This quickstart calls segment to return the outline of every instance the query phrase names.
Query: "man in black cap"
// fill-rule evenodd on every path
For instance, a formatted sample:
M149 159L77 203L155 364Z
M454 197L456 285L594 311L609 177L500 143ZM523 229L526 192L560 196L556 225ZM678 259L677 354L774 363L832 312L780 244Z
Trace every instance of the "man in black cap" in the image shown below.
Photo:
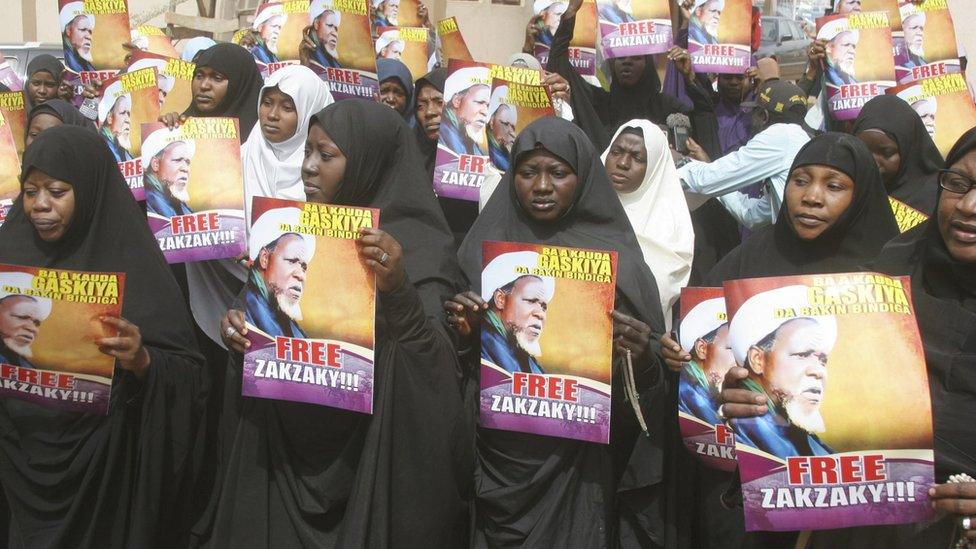
M741 103L743 107L752 108L752 138L741 148L713 162L701 155L696 159L680 159L678 172L686 191L706 197L717 197L739 223L749 229L756 229L773 223L783 201L784 190L791 165L797 152L812 137L813 131L803 122L807 109L806 95L796 85L779 80L765 82L754 101ZM752 198L738 191L756 183L763 183L763 196Z

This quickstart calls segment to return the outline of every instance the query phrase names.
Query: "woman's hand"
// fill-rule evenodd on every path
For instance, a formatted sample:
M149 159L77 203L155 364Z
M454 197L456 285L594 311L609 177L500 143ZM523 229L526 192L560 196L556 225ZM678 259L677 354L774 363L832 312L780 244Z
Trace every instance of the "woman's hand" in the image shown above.
M671 370L677 372L681 371L691 359L690 354L681 348L680 344L668 335L662 335L661 342L662 354L664 358L666 366Z
M929 490L929 496L933 500L932 504L935 509L940 510L956 515L960 521L960 526L966 526L965 519L969 518L970 528L962 531L962 537L971 542L976 542L976 482L951 482L946 484L936 485Z
M667 59L671 61L675 64L675 68L685 77L686 82L690 83L695 80L694 69L691 57L688 51L678 46L673 46L667 53ZM652 65L644 70L656 70Z
M766 413L767 409L765 396L750 390L739 388L741 382L748 377L748 370L734 365L725 375L720 396L719 416L726 419L743 418L760 416Z
M543 71L544 77L541 83L549 92L553 100L561 100L569 104L571 98L571 90L569 82L559 74L554 72Z
M243 355L250 346L250 342L246 337L248 331L245 322L245 315L243 311L230 308L220 322L220 333L222 340L227 347Z
M818 39L811 43L807 50L808 58L808 62L806 70L806 77L810 80L817 78L822 70L826 57L826 40Z
M111 329L118 330L118 336L98 338L95 342L100 352L116 358L121 368L132 372L140 379L145 379L150 361L150 357L142 342L141 334L138 326L121 318L103 316L98 319Z
M688 137L686 141L688 149L688 156L701 162L710 163L711 159L709 156L699 144L690 137Z
M93 79L87 83L82 85L82 91L81 95L85 98L89 99L93 99L98 97L103 84L101 80Z
M651 330L648 325L636 319L616 311L612 311L611 315L613 322L614 348L623 355L629 350L633 360L640 361L648 350L651 338Z
M583 0L570 0L567 9L563 14L561 18L563 21L568 20L574 18L577 14L583 3Z
M447 317L448 323L455 328L461 337L468 337L479 327L481 315L488 309L488 304L476 293L470 290L459 294L442 304Z
M159 122L163 122L170 130L172 130L180 126L186 121L187 117L175 112L171 112L160 115L158 119Z
M402 249L398 242L389 234L379 229L373 228L363 228L357 242L360 257L369 268L375 273L377 289L385 293L397 289L402 283L405 277Z
M526 27L523 47L522 52L530 55L534 55L534 48L540 32L541 15L534 15L529 21Z

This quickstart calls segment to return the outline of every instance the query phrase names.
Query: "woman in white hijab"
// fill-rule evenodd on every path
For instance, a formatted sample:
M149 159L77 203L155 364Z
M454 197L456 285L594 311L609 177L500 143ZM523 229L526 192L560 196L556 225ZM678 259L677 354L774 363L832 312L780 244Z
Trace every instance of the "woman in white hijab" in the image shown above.
M334 101L327 84L310 69L300 65L289 65L271 74L265 81L258 98L258 119L241 150L245 196L245 213L249 224L251 204L254 195L302 201L306 199L301 178L301 167L304 157L304 146L311 116ZM220 336L220 320L236 298L246 279L247 270L242 263L232 260L222 260L186 264L191 312L200 329L217 344L224 347Z
M617 131L609 147L601 156L608 174L637 236L645 260L657 282L667 327L671 329L671 308L680 296L680 289L687 285L690 275L694 249L694 232L686 202L664 132L649 120L637 119L623 124Z
M249 216L253 196L260 196L304 201L306 199L301 178L301 168L304 156L304 148L311 116L334 102L328 86L310 68L300 65L289 65L271 74L266 80L259 96L259 123L255 125L242 148L243 173L245 188L246 209Z

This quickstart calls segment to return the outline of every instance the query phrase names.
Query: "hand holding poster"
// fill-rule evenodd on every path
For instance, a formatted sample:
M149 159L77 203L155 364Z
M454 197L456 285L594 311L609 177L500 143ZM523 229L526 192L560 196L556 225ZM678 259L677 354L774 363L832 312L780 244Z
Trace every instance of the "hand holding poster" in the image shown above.
M472 57L461 32L455 17L451 17L446 19L439 21L437 25L437 34L440 40L441 44L442 63L452 59L467 61L473 61Z
M251 28L253 33L254 43L250 50L262 74L265 78L283 66L299 63L299 46L303 38L304 29L309 25L309 0L287 0L278 2L265 2L257 8Z
M0 347L0 396L15 398L61 410L107 415L116 359L99 351L96 340L116 335L114 330L98 319L102 317L121 317L124 273L95 273L0 265L0 333L4 334Z
M4 85L12 91L22 91L24 88L23 83L17 73L7 60L2 51L0 51L0 84Z
M921 5L908 0L903 0L900 4L900 13L905 47L900 49L895 57L897 78L899 83L913 82L926 78L961 72L954 27L946 0L925 0Z
M252 264L245 292L247 337L251 344L244 358L242 395L311 403L372 414L374 371L375 279L360 259L356 243L361 228L378 226L379 210L255 197L252 206L253 217L248 246Z
M480 425L484 427L603 443L609 443L610 428L613 325L610 316L614 306L617 253L520 243L484 242L481 298L490 305L481 321L481 404Z
M692 6L688 32L689 51L696 73L723 73L743 74L751 66L752 6L751 0L695 0Z
M155 68L157 73L157 87L159 91L160 113L166 113L175 112L180 113L186 110L192 101L191 83L195 69L195 63L185 61L178 57L166 57L147 52L139 51L132 54L131 61L126 71L131 72L147 68Z
M737 280L724 283L725 300L731 317L728 338L736 363L750 371L742 386L765 395L769 408L765 415L733 421L747 530L797 530L921 522L934 517L927 490L934 484L932 416L926 367L907 277L893 278L871 272Z
M142 167L139 161L141 146L141 136L139 130L142 124L155 122L160 114L159 92L155 68L147 68L121 74L104 82L98 104L98 120L99 132L108 146L130 188L139 188L142 175Z
M728 322L722 288L688 288L681 289L679 340L682 349L690 354L692 359L681 371L679 381L678 422L686 448L702 462L710 467L725 471L734 471L737 466L734 449L734 438L731 428L718 416L719 394L725 375L736 363L728 345Z
M527 126L539 118L555 115L550 96L545 86L520 83L494 77L492 84L492 91L489 104L486 136L490 161L493 167L503 173L510 169L510 160L511 148L518 134Z
M619 57L664 53L673 46L672 24L669 0L598 0L599 23L604 57L608 59Z
M856 12L845 15L835 15L817 19L818 39L826 40L826 65L824 75L828 108L834 119L842 121L855 119L865 103L894 85L895 73L892 52L892 36L886 12Z
M17 91L0 93L0 112L9 125L16 147L17 153L22 155L24 150L26 133L27 113L25 98L25 92Z
M86 82L94 77L104 80L118 70L124 67L126 52L122 45L131 39L127 0L58 0L59 12L59 28L61 32L64 52L64 63L68 71L81 76L81 81Z
M373 40L370 34L370 23L367 0L312 0L309 9L312 31L308 38L316 45L309 58L310 68L329 84L330 89L336 100L358 97L372 99L379 91Z
M144 191L149 225L168 263L175 263L239 257L245 250L245 229L244 202L238 121L233 117L188 118L179 128L171 130L161 123L144 124L141 131L145 137L142 160ZM220 166L220 170L212 170L212 166Z
M383 58L400 60L409 69L414 80L418 79L428 73L428 29L420 27L377 27L378 36L375 45L377 59Z
M976 125L976 110L966 82L960 73L952 73L941 76L926 78L916 82L889 89L887 93L894 94L908 102L921 118L929 134L933 139L942 154L946 155L961 135Z
M580 75L592 76L596 75L596 50L598 25L596 0L582 0L583 4L577 13L574 32L570 42L569 55L570 62ZM560 24L562 16L567 10L568 4L561 0L535 0L533 6L535 15L540 18L538 22L539 32L536 38L534 55L545 68L554 36Z

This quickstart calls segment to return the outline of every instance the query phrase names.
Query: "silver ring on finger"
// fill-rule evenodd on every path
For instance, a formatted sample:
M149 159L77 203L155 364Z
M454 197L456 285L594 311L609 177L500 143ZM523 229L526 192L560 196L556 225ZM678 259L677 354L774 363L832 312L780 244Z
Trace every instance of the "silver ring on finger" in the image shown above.
M964 530L968 531L972 529L972 517L966 516L961 519L960 524L961 528Z
M224 334L227 338L231 338L232 337L238 333L236 329L232 326L228 326L225 330Z
M379 263L385 265L390 256L389 255L388 253L384 251L382 255L379 259Z
M728 419L729 418L725 415L724 408L724 404L721 404L716 411L717 416L724 421Z

